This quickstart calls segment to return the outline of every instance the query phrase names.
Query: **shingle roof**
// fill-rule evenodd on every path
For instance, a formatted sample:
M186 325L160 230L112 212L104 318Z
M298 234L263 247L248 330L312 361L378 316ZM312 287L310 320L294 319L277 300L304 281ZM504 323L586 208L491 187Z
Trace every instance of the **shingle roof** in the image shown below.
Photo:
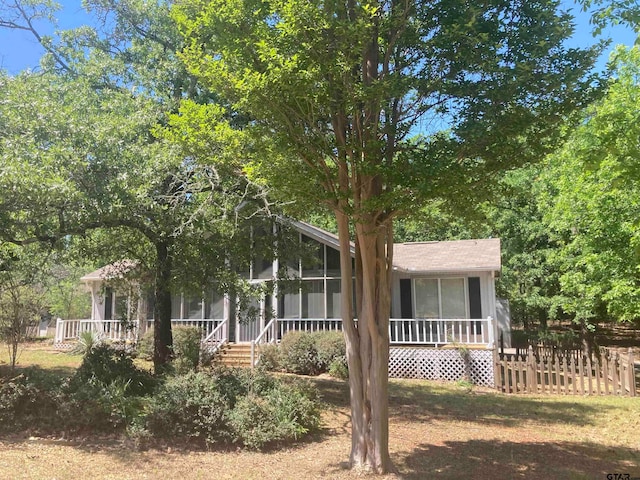
M99 281L120 278L133 269L138 263L130 260L121 260L105 266L98 269L80 278L80 280L84 282Z
M453 241L400 243L394 244L394 256L393 261L394 269L411 272L488 271L499 271L501 267L500 244L500 239L477 239Z

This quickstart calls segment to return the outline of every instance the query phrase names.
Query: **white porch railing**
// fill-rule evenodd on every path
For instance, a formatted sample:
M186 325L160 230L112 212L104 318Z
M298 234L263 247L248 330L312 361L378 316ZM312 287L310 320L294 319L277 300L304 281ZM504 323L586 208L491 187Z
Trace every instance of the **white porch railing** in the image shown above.
M202 343L203 347L207 349L210 354L214 354L219 351L226 342L228 342L228 325L227 320L223 320L203 339Z
M389 327L390 341L391 345L406 344L425 344L439 346L449 344L474 345L483 345L490 346L494 344L494 327L492 317L485 319L391 319Z
M88 319L74 320L66 320L58 319L56 325L55 344L59 345L63 345L77 340L82 332L87 331L92 331L98 334L103 339L114 341L136 341L138 330L137 324L126 326L119 320L105 320L101 321ZM201 328L203 341L209 339L210 343L215 343L215 335L224 335L226 341L227 337L226 320L220 319L171 319L172 327L185 326ZM153 327L153 320L147 320L147 327Z
M91 331L97 334L103 339L115 341L134 341L136 336L136 328L126 327L123 323L118 320L109 320L97 321L88 319L72 320L66 320L58 319L56 323L55 344L65 344L66 342L78 340L82 332Z
M260 349L262 344L276 343L279 337L277 329L278 323L278 319L272 319L263 329L251 343L251 367L256 366L258 360L260 356Z
M428 345L437 347L449 344L493 347L495 340L495 323L491 317L484 319L390 319L389 330L390 345ZM259 359L261 345L269 343L277 343L288 331L304 331L308 332L325 331L342 331L342 319L273 319L258 335L255 340L251 342L251 362L254 367Z

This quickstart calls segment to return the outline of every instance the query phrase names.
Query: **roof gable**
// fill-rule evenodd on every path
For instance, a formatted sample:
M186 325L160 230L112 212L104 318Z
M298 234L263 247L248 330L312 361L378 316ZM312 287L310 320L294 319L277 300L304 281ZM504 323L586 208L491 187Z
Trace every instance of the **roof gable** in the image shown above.
M417 242L398 243L394 244L394 252L393 265L395 270L410 272L420 272L427 273L431 272L500 271L501 267L501 260L500 239L493 238L491 239L480 239L449 241ZM338 236L306 223L293 221L292 225L304 234L318 241L339 250L339 241ZM355 253L355 247L351 241L351 249L352 257Z

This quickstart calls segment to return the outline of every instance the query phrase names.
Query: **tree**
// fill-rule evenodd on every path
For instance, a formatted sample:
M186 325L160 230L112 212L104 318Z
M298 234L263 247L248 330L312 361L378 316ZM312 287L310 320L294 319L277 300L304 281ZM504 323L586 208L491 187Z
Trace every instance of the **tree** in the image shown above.
M572 134L568 142L558 153L551 156L546 167L545 180L549 188L542 201L550 231L560 246L556 260L564 273L560 278L560 284L566 299L565 309L572 314L577 322L594 328L594 322L608 318L624 321L633 321L640 318L640 276L638 272L640 245L639 211L640 179L638 139L640 135L638 108L640 101L640 50L635 47L631 49L618 48L613 55L613 77L604 98L589 109L583 122Z
M0 339L7 345L11 370L14 370L22 344L34 334L42 315L46 313L46 294L45 287L42 281L47 264L47 256L41 257L42 251L37 245L32 245L29 252L10 246L3 246L0 250Z
M85 27L60 34L58 38L45 40L34 30L32 18L51 12L51 5L45 4L28 9L18 2L14 4L11 28L25 27L43 42L48 52L42 60L42 72L0 77L2 88L0 150L4 187L13 194L0 199L0 214L3 220L1 240L23 245L36 241L56 245L70 236L92 236L80 242L85 253L112 250L101 258L106 261L120 260L124 251L139 263L137 271L151 279L155 288L154 317L156 321L154 357L155 371L162 371L171 357L171 292L182 278L200 286L213 277L223 286L235 280L226 263L231 256L235 263L247 263L250 249L234 240L237 231L271 221L270 206L261 190L241 176L241 136L226 134L230 127L198 132L197 125L184 124L176 113L180 104L189 112L189 101L207 103L200 111L204 119L219 121L225 113L208 90L195 87L195 82L175 58L181 39L169 17L167 2L91 1L85 5L96 17L97 28ZM240 122L241 118L227 118L232 125Z
M394 216L413 210L427 198L442 196L448 191L462 196L490 183L491 173L539 158L554 145L558 126L591 99L590 80L583 78L598 50L565 50L561 43L572 33L571 17L556 11L557 2L497 0L480 4L471 2L360 1L254 0L239 2L220 0L183 0L174 12L188 43L182 55L193 74L253 120L248 129L259 152L250 173L266 179L285 197L309 205L321 203L335 215L340 241L342 281L342 315L350 374L352 434L351 465L384 472L393 468L388 453L388 332ZM355 243L356 312L352 312L350 226Z

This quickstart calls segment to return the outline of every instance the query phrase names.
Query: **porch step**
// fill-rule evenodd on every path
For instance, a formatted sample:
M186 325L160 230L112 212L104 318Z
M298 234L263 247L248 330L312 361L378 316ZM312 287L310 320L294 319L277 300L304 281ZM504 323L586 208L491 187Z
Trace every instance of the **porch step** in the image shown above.
M214 361L215 363L231 367L251 367L251 344L226 344L215 357Z

